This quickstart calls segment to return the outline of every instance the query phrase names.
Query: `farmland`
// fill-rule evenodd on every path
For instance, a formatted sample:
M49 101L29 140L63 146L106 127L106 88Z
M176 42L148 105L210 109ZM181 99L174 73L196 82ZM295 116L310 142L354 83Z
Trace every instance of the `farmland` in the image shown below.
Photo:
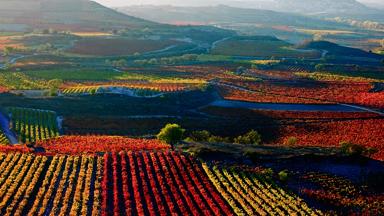
M33 143L39 140L43 140L58 136L59 132L56 113L51 111L40 110L20 108L10 108L9 111L11 117L12 127L11 127L16 133L19 137L19 141L23 143Z
M144 40L140 40L118 39L108 39L93 38L89 39L84 39L77 42L68 52L76 54L84 55L103 56L115 56L132 55L136 53L142 53L159 50L178 44L177 42L173 41L166 41ZM129 47L129 49L126 48Z
M94 154L100 152L117 152L131 150L129 151L148 150L165 150L169 149L169 145L163 143L156 140L134 139L115 136L63 136L57 138L45 141L41 141L37 143L37 146L44 148L47 151L51 153L66 154L73 154L77 155L84 154Z
M74 157L76 156L57 156L50 158L43 156L37 156L17 153L15 154L1 154L2 163L0 165L3 169L1 175L3 179L1 183L2 189L0 207L2 214L15 214L19 215L34 214L72 214L95 215L100 211L100 194L101 179L96 177L102 168L102 159L90 156ZM28 199L29 196L34 196L34 199ZM73 181L75 178L77 183Z
M3 133L3 132L0 131L0 143L1 145L5 145L9 144L9 142L7 138Z
M141 18L125 14L128 9L112 9L90 0L44 1L0 1L0 215L195 215L383 215L384 125L384 57L380 53L383 34L382 20L375 9L367 10L352 0L325 3L334 5L344 1L340 8L348 12L353 7L370 15L355 18L355 12L347 13L350 18L342 17L344 12L317 11L324 3L313 0L299 4L292 0L283 6L296 5L285 12L259 9L244 2L241 8L226 6L208 7L138 6L131 12ZM317 10L303 10L300 5L314 6ZM276 10L284 1L275 1ZM328 19L337 15L342 18Z
M280 41L274 38L264 37L256 38L243 38L239 37L241 38L236 38L227 40L220 43L212 50L212 54L221 55L251 56L257 56L261 57L272 56L277 57L308 58L316 58L320 56L320 54L313 50L307 50L303 51L292 48L290 44L283 41Z

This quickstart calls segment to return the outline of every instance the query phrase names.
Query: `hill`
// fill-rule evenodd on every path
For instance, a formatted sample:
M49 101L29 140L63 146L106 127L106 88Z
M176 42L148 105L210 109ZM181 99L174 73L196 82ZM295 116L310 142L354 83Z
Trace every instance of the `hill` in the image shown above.
M222 5L201 7L185 7L165 6L143 5L138 6L130 6L118 8L118 11L148 20L171 24L198 24L202 25L213 24L226 24L233 23L242 24L240 23L249 24L270 25L293 26L305 27L316 26L328 26L332 25L341 26L334 23L307 17L305 16L267 10L253 9L239 8Z
M354 14L369 13L375 10L369 8L363 4L358 2L355 0L337 0L339 1L327 0L320 1L314 0L308 0L304 1L300 0L275 0L276 4L276 9L283 11L287 11L308 14L341 14L339 13Z
M325 41L311 41L299 46L299 48L304 49L327 50L325 51L327 51L329 55L340 56L356 57L363 58L371 58L380 59L383 57L380 55L364 51L359 49L342 46L331 42Z
M22 31L26 29L35 28L53 28L61 30L79 30L100 29L104 28L109 29L118 27L141 28L148 26L154 26L158 24L123 14L92 1L86 0L67 0L63 1L59 0L0 0L0 30L18 30Z

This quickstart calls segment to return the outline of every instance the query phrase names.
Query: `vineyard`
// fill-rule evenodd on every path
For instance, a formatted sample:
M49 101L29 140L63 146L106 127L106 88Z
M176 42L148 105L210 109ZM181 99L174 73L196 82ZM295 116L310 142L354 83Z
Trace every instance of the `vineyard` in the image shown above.
M8 109L11 119L12 129L18 136L20 142L25 143L35 143L36 141L48 139L59 135L57 119L56 113L51 111L22 108L18 108L14 107Z
M44 148L47 152L61 154L69 154L73 155L86 154L91 154L105 152L135 151L140 150L166 150L170 148L170 146L161 142L157 140L141 139L137 139L114 136L64 136L44 141L39 141L36 145Z
M7 138L2 132L0 129L0 145L5 145L9 144L9 142Z
M190 158L181 155L177 153L141 152L134 153L129 151L128 153L105 155L104 173L102 186L103 190L103 197L102 208L106 215L120 215L121 211L125 215L170 215L174 214L181 215L231 215L232 211L211 184L199 165Z
M249 89L257 92L245 97L246 98L254 98L253 101L262 102L271 102L278 96L281 98L276 101L288 103L305 103L309 100L315 100L319 103L342 103L355 104L369 107L384 108L384 92L382 91L376 92L372 91L373 85L365 82L357 83L350 83L333 81L331 82L325 82L315 83L311 82L295 83L273 82L253 82L235 83L241 86L243 85ZM233 91L236 93L232 96L231 92L224 94L227 97L241 98L244 93ZM235 94L240 94L239 97Z
M134 83L130 84L126 84L106 85L84 86L69 87L64 89L62 92L65 95L90 95L106 93L125 94L133 96L142 97L149 97L158 96L164 93L170 93L179 92L187 90L197 89L199 87L195 85L182 84L174 83Z
M1 215L100 215L101 183L102 158L89 156L85 157L63 156L48 157L17 153L15 154L0 154L0 159L1 175L0 184L1 190L0 195L1 199L0 208Z
M288 193L263 177L255 174L249 174L242 172L230 171L225 169L221 169L217 167L211 167L203 163L203 168L217 189L227 201L234 210L237 215L316 215L323 215L320 211L312 209L302 200L296 196Z
M177 41L165 40L139 40L120 38L122 39L115 39L93 38L88 38L76 42L74 47L67 52L83 55L106 56L132 55L136 53L143 53L163 49L170 46L181 44Z
M3 72L1 73L0 74L0 87L0 93L5 92L9 90L24 90L39 89L43 89L47 88L46 82L44 82L38 79L33 78L28 75L24 73L18 72Z
M317 185L318 189L303 188L301 192L306 195L312 198L321 203L323 203L333 207L333 208L338 209L338 214L351 214L350 209L352 208L357 209L365 215L380 215L384 214L384 196L372 192L362 187L357 186L349 180L342 177L335 176L323 173L313 172L307 173L301 177L304 181L313 183Z
M279 134L282 134L272 144L285 144L290 137L295 137L297 140L297 145L302 146L322 146L327 147L331 146L336 147L343 141L356 143L367 147L376 148L379 152L372 156L376 159L383 160L384 156L383 146L384 135L383 131L384 127L384 119L366 119L360 120L349 120L333 121L301 124L284 126L279 129Z

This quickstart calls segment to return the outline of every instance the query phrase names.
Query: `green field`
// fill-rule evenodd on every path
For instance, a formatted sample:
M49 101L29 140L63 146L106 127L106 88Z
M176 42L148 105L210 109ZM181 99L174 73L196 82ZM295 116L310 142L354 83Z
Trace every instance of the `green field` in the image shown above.
M232 56L230 55L239 56L267 57L274 57L307 58L315 58L319 57L319 52L311 50L297 50L292 47L292 45L284 41L269 37L249 37L251 38L243 37L237 37L235 38L229 39L221 42L216 45L210 53L216 55L221 55Z

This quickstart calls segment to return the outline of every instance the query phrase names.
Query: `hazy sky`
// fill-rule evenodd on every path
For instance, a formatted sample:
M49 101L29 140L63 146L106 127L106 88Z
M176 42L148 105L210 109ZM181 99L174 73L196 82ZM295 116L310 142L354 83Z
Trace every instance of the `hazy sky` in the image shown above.
M225 4L225 1L221 0L94 0L104 5L113 7L116 6L125 6L129 5L146 4L156 4L160 5L178 3L176 4L186 5L190 4L187 2L189 2L194 5L207 5L221 3ZM359 0L357 1L363 2L374 3L378 3L383 4L383 0ZM243 1L248 1L252 2L252 0L245 0Z

